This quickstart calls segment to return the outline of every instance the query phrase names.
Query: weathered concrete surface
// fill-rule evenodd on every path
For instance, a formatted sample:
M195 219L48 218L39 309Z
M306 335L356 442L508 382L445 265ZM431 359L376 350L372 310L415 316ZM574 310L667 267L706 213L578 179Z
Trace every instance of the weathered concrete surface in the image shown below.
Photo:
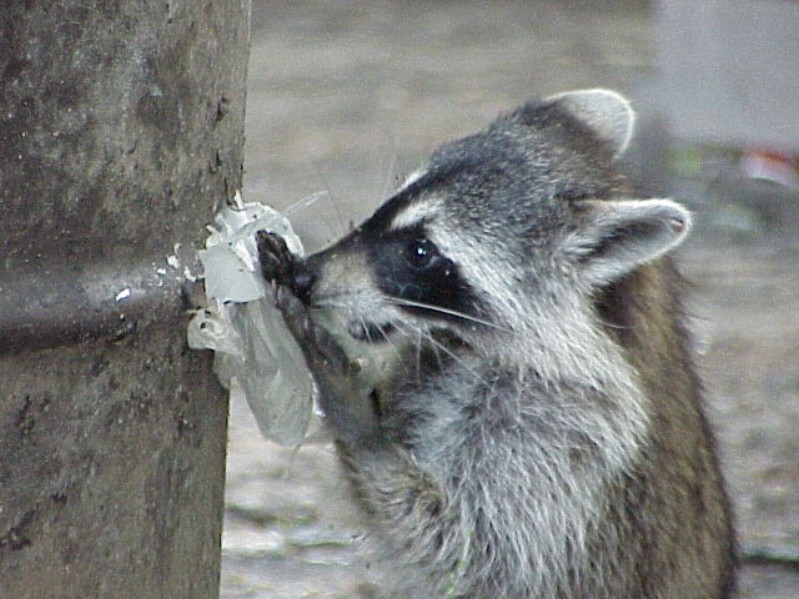
M326 189L332 195L292 214L302 231L318 244L345 230L348 222L373 211L396 175L410 172L435 144L470 132L529 97L579 87L611 86L636 98L639 85L656 77L654 26L649 3L633 0L598 3L582 0L475 2L382 2L378 3L338 2L273 3L264 0L255 7L247 125L247 197L285 207L312 193ZM682 256L689 276L696 284L692 305L705 352L701 359L711 416L719 432L724 461L745 544L796 550L799 545L799 434L799 301L797 237L775 235L770 227L729 236L709 232L707 207L695 202L700 227ZM250 599L347 598L376 596L364 558L357 557L350 537L360 531L337 473L334 457L327 448L303 448L295 455L262 441L245 405L234 405L231 414L226 520L223 547L223 598ZM741 598L796 599L799 575L794 567L747 564L741 577ZM719 200L721 210L741 211L727 196Z
M220 3L199 0L154 3L143 1L7 2L0 13L0 597L43 598L216 597L218 588L227 409L224 396L210 371L210 356L186 349L187 289L183 274L217 203L232 195L241 180L246 69L249 40L249 0ZM179 269L168 265L164 258L177 253Z

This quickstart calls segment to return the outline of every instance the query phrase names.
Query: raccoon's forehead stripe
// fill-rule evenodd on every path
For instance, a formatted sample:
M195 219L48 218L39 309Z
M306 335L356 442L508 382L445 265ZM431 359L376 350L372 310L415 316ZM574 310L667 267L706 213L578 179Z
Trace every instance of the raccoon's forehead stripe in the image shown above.
M403 229L415 228L426 221L432 220L434 216L440 215L442 209L443 199L434 197L415 201L400 209L394 216L387 228L388 232Z
M420 179L428 172L425 168L421 168L414 171L406 177L404 181L398 189L397 192L398 194Z
M464 168L468 161L455 160L432 166L426 170L422 169L412 174L398 191L381 206L364 225L364 232L378 233L382 231L395 230L399 227L395 223L400 213L404 212L413 206L429 203L429 191L446 185L449 180ZM418 224L419 219L402 218L405 223ZM418 217L422 214L417 212ZM441 206L441 202L437 206Z

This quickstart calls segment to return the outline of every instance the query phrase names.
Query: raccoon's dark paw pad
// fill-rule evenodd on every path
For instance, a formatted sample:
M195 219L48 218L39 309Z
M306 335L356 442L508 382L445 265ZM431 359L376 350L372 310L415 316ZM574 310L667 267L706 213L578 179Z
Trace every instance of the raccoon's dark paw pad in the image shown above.
M284 239L275 233L263 230L256 232L256 242L262 275L268 281L284 285L288 285L292 281L294 266L296 259L290 252Z

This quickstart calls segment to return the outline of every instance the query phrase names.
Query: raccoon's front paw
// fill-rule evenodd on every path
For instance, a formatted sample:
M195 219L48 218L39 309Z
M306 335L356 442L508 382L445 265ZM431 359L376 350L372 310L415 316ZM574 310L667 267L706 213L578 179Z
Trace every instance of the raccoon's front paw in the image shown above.
M285 286L290 285L293 278L297 258L290 252L284 239L280 236L268 231L262 230L256 232L256 241L259 260L263 277L268 281Z
M312 327L306 352L306 360L313 373L319 392L319 402L337 439L349 445L372 444L379 435L379 426L373 399L373 390L364 386L359 377L361 366L357 359L351 359L329 333L320 327Z
M336 438L348 445L353 446L370 443L377 437L379 428L372 388L360 378L361 364L357 358L352 359L330 331L312 321L307 300L300 291L301 286L298 282L304 271L302 261L291 253L282 237L266 231L258 231L256 237L259 259L263 276L268 281L275 283L276 303L288 328L302 350L307 365L312 374L319 392L319 403Z
M352 359L328 331L311 320L304 305L284 290L280 289L278 304L289 328L303 351L306 363L312 374L319 393L319 403L326 416L329 425L336 439L350 446L373 445L379 437L379 423L375 409L374 392L360 377L362 365L358 359Z

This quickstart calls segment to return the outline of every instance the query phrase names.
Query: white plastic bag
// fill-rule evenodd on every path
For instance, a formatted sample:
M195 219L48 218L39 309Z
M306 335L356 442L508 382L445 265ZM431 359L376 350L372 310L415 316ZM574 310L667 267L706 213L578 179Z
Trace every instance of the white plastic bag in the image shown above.
M322 438L320 420L315 409L314 386L300 349L275 305L273 293L261 276L255 237L257 231L266 230L282 236L292 254L303 257L303 247L287 219L276 211L259 203L245 203L237 192L233 206L226 206L217 213L204 249L198 253L205 270L205 285L208 307L197 312L189 324L188 335L189 346L195 349L211 349L215 351L214 368L219 380L231 393L242 392L264 436L282 445L293 446Z

